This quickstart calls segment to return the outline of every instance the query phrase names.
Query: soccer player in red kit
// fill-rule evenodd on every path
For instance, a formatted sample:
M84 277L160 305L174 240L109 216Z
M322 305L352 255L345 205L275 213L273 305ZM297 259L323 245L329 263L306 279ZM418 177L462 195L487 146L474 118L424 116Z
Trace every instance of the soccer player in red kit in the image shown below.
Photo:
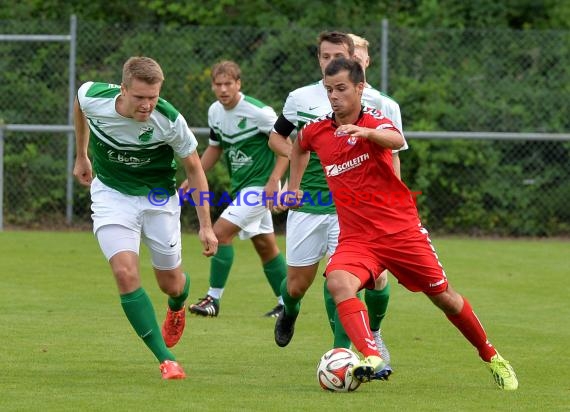
M391 121L376 110L361 106L361 96L364 85L364 75L361 65L351 60L339 58L332 61L325 69L324 83L333 111L307 124L301 131L293 146L289 186L291 201L300 203L304 197L299 187L311 150L316 152L320 159L337 208L340 228L339 245L327 265L326 272L328 288L336 303L341 322L356 349L362 353L364 359L353 368L353 376L362 382L368 382L384 364L370 330L367 309L355 294L361 289L374 287L375 276L387 268L405 288L413 292L423 292L434 303L477 350L482 360L486 363L499 387L506 390L517 390L518 381L511 365L501 356L487 339L486 333L467 300L455 291L450 285L429 238L427 230L422 227L410 190L394 174L391 151L405 144L401 134Z

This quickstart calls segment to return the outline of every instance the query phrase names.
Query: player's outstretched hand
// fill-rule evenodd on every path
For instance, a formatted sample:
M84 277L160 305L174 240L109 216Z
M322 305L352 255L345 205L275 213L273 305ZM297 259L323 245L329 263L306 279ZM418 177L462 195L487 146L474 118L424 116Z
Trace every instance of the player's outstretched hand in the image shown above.
M355 137L368 138L369 131L370 129L364 127L360 127L352 124L343 124L336 129L335 134L336 136L349 135Z
M200 241L202 242L203 248L203 255L209 257L214 255L217 253L218 245L218 240L216 237L212 228L203 228L205 229L200 229L199 234Z

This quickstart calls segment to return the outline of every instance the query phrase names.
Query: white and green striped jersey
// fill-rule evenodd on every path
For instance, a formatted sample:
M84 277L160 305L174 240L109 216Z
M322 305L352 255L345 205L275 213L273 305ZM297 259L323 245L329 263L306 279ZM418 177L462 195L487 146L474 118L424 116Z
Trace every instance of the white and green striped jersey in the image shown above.
M390 119L403 135L403 129L400 108L398 103L390 97L382 93L368 84L367 83L363 91L362 101L365 106L373 107L381 112L386 117ZM406 141L404 146L397 151L406 150L408 147Z
M175 173L177 169L174 154L184 159L197 149L197 140L189 128L183 116L166 100L159 98L157 105L147 121L141 122L121 116L116 110L116 100L120 93L120 85L104 83L87 82L80 87L77 95L80 106L87 119L90 130L90 147L93 158L93 168L98 178L106 185L128 195L145 196L153 189L159 188L166 189L172 196L176 191Z
M299 130L308 122L320 116L330 113L332 109L322 79L320 81L300 88L293 91L287 97L282 113L285 118ZM308 164L301 183L301 189L305 192L309 192L316 205L307 204L298 210L308 213L323 214L337 213L330 197L329 190L320 161L316 153L311 152L309 164ZM389 118L399 130L403 133L400 109L398 104L394 100L368 85L364 89L362 99L363 105L372 107L381 111L382 114ZM408 148L406 143L400 151Z
M277 118L275 111L269 106L249 96L240 93L240 99L236 106L229 110L225 109L221 103L217 101L211 105L208 111L208 124L211 130L209 144L222 147L231 181L231 187L232 197L238 191L246 187L259 186L264 187L275 165L275 155L268 146L268 136Z

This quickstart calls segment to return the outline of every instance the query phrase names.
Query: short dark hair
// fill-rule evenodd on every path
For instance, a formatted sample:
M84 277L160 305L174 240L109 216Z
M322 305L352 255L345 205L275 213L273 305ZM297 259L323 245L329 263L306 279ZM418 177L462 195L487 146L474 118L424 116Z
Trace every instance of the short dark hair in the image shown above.
M356 61L351 59L347 59L343 57L339 57L332 60L326 67L324 73L325 77L328 76L334 76L340 72L345 70L349 72L349 78L351 82L355 85L365 82L365 78L363 69L361 65Z
M325 41L328 42L339 45L345 44L347 46L350 57L354 55L355 48L354 43L351 37L347 34L342 32L334 31L326 31L320 33L317 39L318 43L318 53L320 56L320 49L321 43Z

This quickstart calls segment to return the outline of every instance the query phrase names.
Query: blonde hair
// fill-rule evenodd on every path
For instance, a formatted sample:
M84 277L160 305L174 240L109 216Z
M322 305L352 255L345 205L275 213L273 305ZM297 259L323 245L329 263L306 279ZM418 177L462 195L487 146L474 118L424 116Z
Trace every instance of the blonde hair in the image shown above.
M122 77L122 83L126 86L130 86L133 79L136 79L152 85L158 83L162 83L164 80L163 72L159 64L151 58L142 56L138 56L136 57L131 57L124 63Z
M368 40L352 33L347 34L353 41L356 48L363 48L367 50L368 50L369 44Z
M211 80L215 82L215 78L219 75L226 75L236 81L241 79L241 70L238 64L232 61L228 60L223 61L219 62L214 65L211 71Z

